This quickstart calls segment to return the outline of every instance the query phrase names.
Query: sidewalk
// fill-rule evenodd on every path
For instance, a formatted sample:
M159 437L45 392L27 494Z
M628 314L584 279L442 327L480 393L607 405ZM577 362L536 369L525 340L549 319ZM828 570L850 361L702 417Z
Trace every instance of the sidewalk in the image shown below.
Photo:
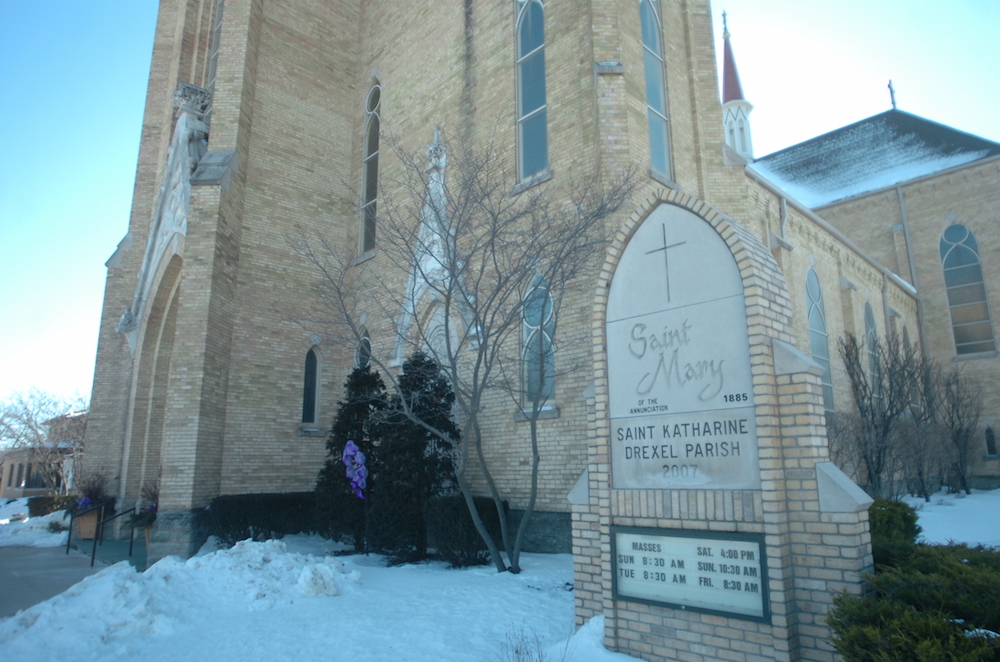
M72 549L67 556L65 547L45 548L15 547L0 547L0 585L3 589L0 593L0 618L12 616L21 611L61 593L83 579L104 569L106 565L99 561L90 567L90 557Z
M109 565L125 560L129 561L141 571L145 567L146 553L144 541L135 541L132 558L128 558L128 541L106 541L97 548L97 559L91 568L92 541L74 541L74 547L67 555L65 546L50 548L12 547L0 547L0 618L8 617L61 593L83 579L100 571Z

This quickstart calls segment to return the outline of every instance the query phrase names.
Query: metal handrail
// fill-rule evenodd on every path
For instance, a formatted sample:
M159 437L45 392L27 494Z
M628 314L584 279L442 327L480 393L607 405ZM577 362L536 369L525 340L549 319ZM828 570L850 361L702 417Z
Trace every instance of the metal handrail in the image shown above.
M103 544L103 540L104 524L126 514L135 513L136 508L134 507L101 520L97 523L95 533L91 561L91 567L95 565L96 554L98 543ZM134 538L134 527L130 527L130 539L129 552L128 556L131 557L133 552Z
M96 510L99 509L103 509L106 504L100 503L78 512L70 512L70 517L69 532L67 540L66 553L68 555L71 547L73 524L76 518Z

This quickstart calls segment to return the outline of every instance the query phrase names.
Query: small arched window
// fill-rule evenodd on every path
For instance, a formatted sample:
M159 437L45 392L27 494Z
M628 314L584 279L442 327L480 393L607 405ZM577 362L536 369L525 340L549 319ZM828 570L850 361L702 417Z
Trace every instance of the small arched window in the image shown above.
M997 456L998 452L995 433L992 427L987 427L985 431L985 439L987 456Z
M552 340L555 325L553 302L547 281L541 275L537 274L522 300L523 331L522 372L524 401L523 408L530 409L541 406L554 395L554 373L555 369L554 350Z
M651 162L651 170L667 177L672 177L669 144L668 115L666 102L665 69L662 45L662 28L656 5L652 0L640 0L640 14L644 61L645 86Z
M962 224L953 224L944 231L940 243L940 252L947 294L956 353L962 355L997 351L993 332L977 242L972 232Z
M316 422L317 418L318 381L319 373L319 358L315 348L311 348L307 353L305 360L304 377L303 382L302 415L301 422L305 424L311 424Z
M810 268L807 272L806 282L807 308L811 354L813 359L822 367L824 371L821 378L824 408L827 413L831 413L834 409L832 379L827 327L822 293L818 279L814 269Z
M365 368L369 366L371 362L372 350L370 337L366 328L362 327L360 335L355 348L354 363L354 368Z
M362 173L362 190L361 249L362 255L375 249L378 178L381 87L377 80L371 88L366 99Z
M541 0L519 0L517 23L517 57L516 64L517 86L517 136L519 178L523 180L545 172L548 167L546 78L544 44L544 8Z
M873 310L869 302L865 302L864 316L866 347L868 357L869 371L872 381L873 387L878 389L880 376L878 351L878 337Z

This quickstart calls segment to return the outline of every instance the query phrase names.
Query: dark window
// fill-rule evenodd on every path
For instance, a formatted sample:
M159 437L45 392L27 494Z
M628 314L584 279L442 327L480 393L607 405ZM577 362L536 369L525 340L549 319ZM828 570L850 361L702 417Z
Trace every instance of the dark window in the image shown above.
M316 422L317 399L318 389L318 357L314 349L310 349L306 356L305 363L303 389L302 414L302 423L312 423Z
M380 124L380 104L381 88L377 82L369 92L366 103L365 132L363 150L362 185L361 253L366 253L375 249L378 181L379 138Z
M987 427L985 431L985 438L987 455L992 456L998 455L996 439L995 434L992 427Z

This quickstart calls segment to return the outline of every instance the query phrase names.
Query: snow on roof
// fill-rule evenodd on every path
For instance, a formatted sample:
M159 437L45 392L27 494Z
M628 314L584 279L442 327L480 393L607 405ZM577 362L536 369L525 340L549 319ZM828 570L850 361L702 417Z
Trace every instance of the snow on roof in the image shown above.
M893 108L883 113L757 159L750 166L811 209L1000 154L1000 144L986 140Z

